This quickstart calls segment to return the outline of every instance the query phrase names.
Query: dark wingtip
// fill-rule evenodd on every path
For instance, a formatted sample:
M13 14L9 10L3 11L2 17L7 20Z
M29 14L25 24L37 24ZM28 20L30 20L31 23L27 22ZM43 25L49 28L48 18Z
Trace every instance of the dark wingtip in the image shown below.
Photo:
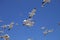
M42 2L43 5L45 2Z
M36 9L35 7L34 9Z
M29 18L31 18L30 16Z
M9 28L8 30L10 30Z

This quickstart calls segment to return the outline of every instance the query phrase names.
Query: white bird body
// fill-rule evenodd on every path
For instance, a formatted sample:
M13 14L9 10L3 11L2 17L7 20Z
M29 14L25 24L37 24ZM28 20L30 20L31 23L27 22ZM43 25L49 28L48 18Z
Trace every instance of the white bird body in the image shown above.
M24 25L29 26L33 26L34 22L32 20L28 19L26 20L24 20L23 23Z

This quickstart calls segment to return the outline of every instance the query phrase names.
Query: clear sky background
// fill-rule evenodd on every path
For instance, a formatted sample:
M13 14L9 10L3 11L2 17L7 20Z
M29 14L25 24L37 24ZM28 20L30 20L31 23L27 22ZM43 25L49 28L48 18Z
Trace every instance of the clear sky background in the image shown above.
M58 22L60 22L60 0L51 0L51 3L50 4L46 4L45 7L42 8L41 6L42 0L0 0L0 19L4 21L0 23L0 26L5 24L9 24L10 22L14 22L20 24L18 26L14 25L14 26L10 31L6 29L5 31L4 29L4 34L7 34L5 33L9 34L10 38L10 40L27 40L28 38L32 38L34 40L60 40L60 25L59 27ZM27 27L22 25L23 20L27 18L28 18L29 13L33 8L37 8L36 14L33 18L35 22L35 25L33 27L29 28L27 28ZM44 26L48 28L49 29L54 29L54 32L50 33L45 37L44 36L42 33L42 30L40 30L41 25L42 26ZM4 40L2 39L0 38L0 40ZM1 29L1 28L0 27L0 29ZM1 35L1 34L0 33L0 35Z

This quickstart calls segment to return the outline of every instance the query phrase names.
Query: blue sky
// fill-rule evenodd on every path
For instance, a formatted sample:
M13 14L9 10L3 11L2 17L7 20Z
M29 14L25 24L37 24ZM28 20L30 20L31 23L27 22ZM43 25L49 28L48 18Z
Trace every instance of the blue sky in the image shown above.
M14 22L20 24L18 26L14 25L15 26L11 29L13 30L7 31L9 30L4 30L4 34L7 34L5 33L9 34L10 38L10 40L27 40L28 37L29 39L29 37L33 39L34 40L60 40L60 30L59 32L60 28L60 25L59 27L58 22L60 22L60 3L59 5L60 1L60 0L51 0L51 3L50 4L46 4L45 7L42 8L41 6L42 0L0 0L0 19L4 21L1 23L0 22L0 26L6 24L8 24L13 21ZM27 27L22 25L22 21L27 18L28 18L28 16L29 12L34 8L37 8L36 14L33 18L35 22L35 25L33 27L29 28L27 28ZM40 29L41 26L44 26L50 29L52 29L53 27L54 31L55 32L48 34L45 38L43 35L41 30ZM4 40L2 39L0 39L0 40ZM28 29L29 29L29 30L28 31Z

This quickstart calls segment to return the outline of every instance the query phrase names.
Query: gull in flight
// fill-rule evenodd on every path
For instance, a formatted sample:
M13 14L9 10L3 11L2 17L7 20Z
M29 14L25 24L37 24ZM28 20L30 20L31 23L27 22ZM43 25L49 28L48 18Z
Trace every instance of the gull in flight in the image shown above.
M35 8L30 12L29 13L29 18L32 18L34 16L36 12L36 8Z
M0 38L3 38L5 40L9 40L9 35L7 34L3 35L5 36L0 36Z
M31 19L27 19L23 21L23 25L29 26L33 26L34 25L34 21L31 20Z
M42 5L43 8L45 5L45 4L50 3L51 0L43 0Z

